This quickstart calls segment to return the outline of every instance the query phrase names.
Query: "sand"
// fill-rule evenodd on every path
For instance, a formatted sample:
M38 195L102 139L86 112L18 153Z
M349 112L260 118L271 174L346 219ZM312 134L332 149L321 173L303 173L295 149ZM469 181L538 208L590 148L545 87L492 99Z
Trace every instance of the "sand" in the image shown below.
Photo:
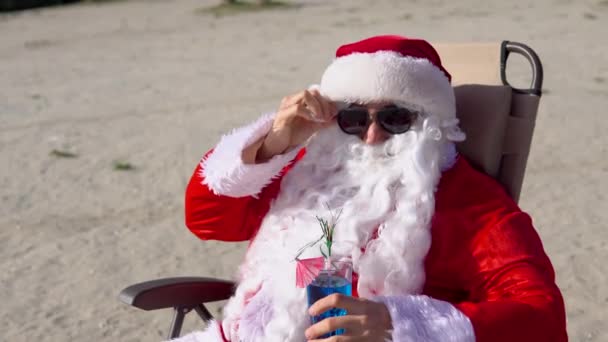
M183 191L198 160L228 129L250 122L262 112L274 110L281 97L317 81L337 45L375 34L396 33L449 42L521 41L535 48L545 65L545 88L520 205L531 214L557 271L557 281L566 299L569 335L572 341L608 341L608 253L607 206L608 146L606 110L608 106L608 1L583 1L473 1L363 1L302 1L299 9L270 11L222 17L201 14L198 9L214 5L217 1L163 1L157 0L80 4L0 15L0 300L0 341L159 341L166 335L172 312L143 312L123 304L116 299L120 290L130 284L159 277L186 275L232 277L246 245L198 241L183 225ZM52 155L53 150L75 154L75 159ZM190 317L185 330L195 329L199 323ZM117 170L116 163L132 165L134 170Z

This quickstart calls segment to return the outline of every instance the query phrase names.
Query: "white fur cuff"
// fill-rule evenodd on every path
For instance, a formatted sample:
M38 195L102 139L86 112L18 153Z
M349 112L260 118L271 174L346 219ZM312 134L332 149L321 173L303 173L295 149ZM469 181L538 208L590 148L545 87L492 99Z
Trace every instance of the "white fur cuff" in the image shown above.
M170 340L172 342L224 342L221 334L220 327L216 320L212 320L204 331L196 331L179 338Z
M448 302L437 300L427 296L419 295L408 295L406 296L396 296L376 297L372 300L384 303L388 308L391 316L393 325L392 340L396 342L474 342L475 338L473 327L469 319L461 312Z
M232 197L257 196L281 171L297 154L299 149L295 149L282 155L278 155L263 164L244 164L242 157L242 150L268 133L272 126L274 114L267 114L262 117L252 124L234 130L230 133L223 136L211 154L201 161L202 176L206 185L217 195L223 195Z

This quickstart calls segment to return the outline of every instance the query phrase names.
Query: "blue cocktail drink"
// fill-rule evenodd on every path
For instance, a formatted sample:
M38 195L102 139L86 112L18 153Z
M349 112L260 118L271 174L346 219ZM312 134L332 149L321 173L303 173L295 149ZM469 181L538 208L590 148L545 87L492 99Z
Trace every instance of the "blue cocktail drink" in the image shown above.
M321 270L319 274L307 287L308 305L309 307L317 301L322 298L335 293L339 293L348 296L352 296L352 285L351 281L352 267L350 262L334 262L331 266ZM319 315L311 317L311 323L314 324L328 317L343 316L347 314L346 309L337 308L333 308ZM335 331L324 335L318 338L326 338L332 336L344 334L344 329L339 329Z

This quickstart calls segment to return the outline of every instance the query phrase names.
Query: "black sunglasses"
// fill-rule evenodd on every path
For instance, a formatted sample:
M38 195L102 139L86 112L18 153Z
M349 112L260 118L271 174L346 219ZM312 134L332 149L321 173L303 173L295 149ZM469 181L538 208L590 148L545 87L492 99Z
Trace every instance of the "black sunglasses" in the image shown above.
M389 105L377 111L375 121L387 132L391 134L402 134L409 130L411 126L417 117L418 113L409 109L393 105ZM339 126L346 134L359 135L366 131L371 122L370 115L366 107L350 105L350 107L340 110L337 115L337 121Z

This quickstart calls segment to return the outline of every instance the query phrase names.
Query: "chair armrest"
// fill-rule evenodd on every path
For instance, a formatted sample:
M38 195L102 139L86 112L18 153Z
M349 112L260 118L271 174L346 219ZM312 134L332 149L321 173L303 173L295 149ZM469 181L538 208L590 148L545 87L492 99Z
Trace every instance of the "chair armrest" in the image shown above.
M227 299L231 297L234 291L235 283L230 281L203 277L177 277L175 278L167 278L148 281L132 285L122 290L119 295L119 299L123 302L132 306L145 310L152 310L181 307L192 308L202 303L218 301Z

